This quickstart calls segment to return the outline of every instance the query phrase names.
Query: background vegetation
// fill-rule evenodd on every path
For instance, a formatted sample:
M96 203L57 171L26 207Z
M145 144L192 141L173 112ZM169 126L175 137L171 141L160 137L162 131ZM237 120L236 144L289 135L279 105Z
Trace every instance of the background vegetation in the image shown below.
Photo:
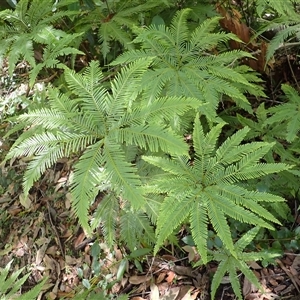
M70 200L71 209L70 218L77 220L91 247L91 276L85 276L81 267L77 271L85 290L76 296L92 299L96 294L111 300L115 295L111 288L120 281L132 263L143 273L142 261L148 255L162 255L169 251L184 254L185 246L193 247L199 259L191 259L190 264L195 267L217 262L218 268L210 274L210 299L218 299L218 288L227 275L238 300L247 296L241 288L241 274L258 288L262 288L259 280L249 268L249 262L257 261L266 266L286 252L298 252L300 247L299 206L299 132L300 128L299 63L299 1L274 1L258 0L236 1L178 1L56 0L21 0L1 3L0 22L1 96L0 100L2 176L0 180L1 202L11 206L16 195L23 209L29 212L38 202L49 215L49 221L53 226L48 195ZM123 256L117 263L118 271L104 276L100 271L100 240L110 249L123 248ZM1 235L6 242L14 217L22 218L22 211L17 211L12 219L7 205L0 212ZM56 175L51 179L45 175L52 169L55 175L58 165L67 166L66 180L58 188ZM0 294L9 297L16 293L13 283L23 270L14 273ZM40 291L51 298L44 281L31 290L32 297ZM11 266L11 261L0 275L5 281ZM130 294L120 292L117 299L128 299ZM19 288L30 275L26 275L18 281ZM7 254L8 243L2 243L2 252ZM98 276L97 282L90 280Z

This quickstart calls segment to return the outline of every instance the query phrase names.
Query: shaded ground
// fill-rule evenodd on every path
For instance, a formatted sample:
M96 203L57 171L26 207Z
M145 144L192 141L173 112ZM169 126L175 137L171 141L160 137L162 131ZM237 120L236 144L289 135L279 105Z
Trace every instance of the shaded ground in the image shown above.
M189 261L196 261L200 258L193 247L187 246L182 249L174 247L167 247L158 257L146 256L139 261L132 259L126 260L126 250L122 247L116 246L111 252L106 246L102 239L100 231L93 239L87 239L80 227L70 207L70 195L66 189L70 167L68 160L61 161L54 168L47 171L45 175L34 187L28 200L25 200L21 190L19 173L23 168L24 163L22 159L14 162L12 166L2 169L2 179L6 176L6 180L1 180L4 191L0 199L0 266L4 267L13 257L15 270L25 266L33 273L23 287L23 291L28 290L45 276L49 277L43 293L43 299L54 299L71 298L85 287L97 285L99 290L108 290L107 299L112 299L109 295L120 295L128 292L133 300L152 299L209 299L210 281L218 265L211 263L204 267L192 269ZM260 281L264 289L264 293L259 291L241 276L240 279L245 299L290 299L294 300L299 299L300 291L300 254L292 253L288 253L276 261L277 265L264 268L259 264L254 262L249 262L249 266ZM224 277L216 299L235 299L229 283L228 278ZM125 264L125 271L120 281L114 284L110 284L116 277L120 264Z

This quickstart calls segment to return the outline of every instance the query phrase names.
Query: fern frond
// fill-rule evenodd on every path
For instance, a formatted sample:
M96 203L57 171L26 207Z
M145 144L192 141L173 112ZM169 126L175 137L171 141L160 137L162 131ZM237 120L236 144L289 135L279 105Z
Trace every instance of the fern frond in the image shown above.
M115 107L126 108L131 108L131 101L137 97L138 93L141 92L140 87L141 80L142 76L146 71L150 65L152 61L152 57L148 57L147 59L140 59L136 61L129 66L125 66L122 71L122 72L117 75L115 80L112 82L111 87L112 92L110 112L116 114ZM127 101L124 101L125 98ZM119 105L122 103L122 106Z
M226 273L229 268L230 261L227 259L220 259L220 261L218 265L218 268L214 275L211 285L211 299L213 299L215 298L215 294L222 281L222 280Z
M115 244L116 236L115 232L117 219L116 217L119 213L119 203L117 198L115 194L111 191L110 193L106 195L101 201L96 210L94 214L94 217L91 223L91 228L94 229L98 228L100 224L100 226L104 235L105 240L108 246L111 247Z
M166 197L164 201L161 205L161 209L157 220L157 224L156 238L157 236L156 244L154 249L154 253L158 252L160 247L164 242L171 234L176 227L186 219L189 215L191 207L193 207L193 199L186 198L180 197L180 201L174 197ZM171 219L176 220L176 222L168 223L167 227L165 221L167 221Z
M33 185L36 180L40 178L40 174L42 174L49 168L60 158L65 157L64 152L61 148L53 146L52 148L46 148L39 152L29 163L23 177L23 185L24 195L28 195L30 189Z
M219 43L223 41L227 41L235 37L225 33L216 34L211 33L217 26L219 18L213 18L208 20L195 29L191 38L188 34L186 24L190 9L185 9L177 12L171 24L170 28L163 25L155 26L153 25L138 31L138 35L134 42L141 44L141 50L135 50L126 52L119 56L111 65L114 65L136 61L141 58L149 57L153 59L151 69L145 72L142 82L146 97L151 101L151 96L158 95L166 93L171 96L184 96L196 98L202 102L206 102L207 106L201 107L201 111L211 120L215 120L217 107L220 100L220 95L224 94L232 98L242 107L251 113L251 107L243 92L245 90L249 91L254 88L254 84L248 81L245 76L231 67L234 61L245 56L250 57L247 53L235 51L231 52L227 52L219 55L207 55L206 51L210 50ZM231 83L238 82L240 86ZM239 88L242 87L243 91Z
M187 17L191 10L192 9L187 9L182 12L178 11L173 18L172 21L170 28L171 30L171 36L173 36L175 41L174 46L176 45L179 46L187 40L189 39L189 29L187 25Z
M195 153L191 165L186 157L179 157L172 160L148 156L142 157L145 161L164 170L166 174L153 179L150 183L153 192L164 193L168 195L162 203L157 222L157 242L155 248L156 253L163 242L187 217L190 221L193 236L204 263L208 257L207 245L202 243L207 236L207 230L208 222L212 225L225 246L233 257L237 258L237 253L235 249L227 219L228 216L239 221L273 229L268 221L279 223L277 219L258 202L271 202L284 201L283 198L265 193L255 192L239 187L238 184L246 180L289 169L291 167L283 164L262 164L258 161L271 148L272 144L257 142L244 145L239 145L250 129L243 129L224 141L222 145L217 148L217 142L221 133L222 124L216 125L206 135L196 115L194 126L193 139ZM228 153L232 154L233 160Z
M263 0L258 0L256 4L256 9L259 15L260 16L261 16L263 12L270 8L277 14L285 16L285 15L292 16L290 15L295 15L295 9L293 1L287 0L288 1L282 0L275 1Z
M125 141L129 144L133 144L137 145L142 148L147 149L153 152L157 152L161 149L163 151L168 153L172 152L175 154L180 154L185 153L189 150L185 142L184 144L183 138L180 143L181 136L177 135L174 132L172 135L168 134L168 130L162 129L153 125L154 126L148 127L149 126L138 127L138 126L119 129L117 133L117 138L118 142L123 142Z
M104 160L102 155L103 141L98 141L87 148L87 149L81 157L75 167L73 179L71 188L73 199L73 207L81 225L85 229L88 234L90 234L90 228L88 222L88 209L90 205L94 200L98 192L97 187L99 183L99 178L103 177L103 172L100 167L104 165Z
M0 279L1 283L0 292L0 298L4 300L7 299L12 299L16 298L23 300L32 300L36 299L38 295L41 291L47 279L47 277L43 280L32 289L29 291L21 295L20 296L18 292L30 275L30 273L28 273L24 276L19 279L18 278L23 271L24 271L25 267L22 268L14 272L8 276L13 260L11 260L4 269L0 268Z
M234 245L235 250L237 254L237 257L235 257L228 252L228 251L224 249L219 251L211 251L212 256L211 260L215 260L219 262L217 270L213 277L211 288L211 299L215 299L216 292L219 285L220 285L225 274L228 273L232 287L238 299L242 300L243 298L241 293L241 289L237 274L237 271L241 271L249 281L253 284L258 288L260 288L260 284L257 278L254 274L249 268L246 262L265 259L270 259L278 256L278 254L258 252L242 252L245 248L253 239L257 234L260 228L255 226L254 228L245 233Z
M15 66L19 59L24 59L35 69L30 72L30 83L33 84L40 70L45 67L52 67L57 65L59 61L55 59L59 56L82 53L78 50L71 46L72 42L80 36L80 34L67 34L62 31L53 29L52 24L66 16L77 14L79 12L62 10L58 11L57 6L54 10L54 1L40 0L34 0L29 2L26 0L20 0L16 5L15 10L5 10L0 13L0 19L5 21L6 25L1 26L0 40L4 42L1 51L2 55L8 56L10 74L12 74ZM44 53L44 60L38 67L34 54L34 42L46 45ZM61 35L65 36L59 42L53 38L53 33L56 33L56 38ZM61 2L59 7L64 8ZM53 42L56 46L53 50ZM66 1L64 5L68 5ZM48 49L52 47L51 51Z
M142 207L144 203L144 199L141 192L140 186L141 184L139 178L135 172L135 168L131 164L127 163L121 149L119 145L113 143L106 138L104 142L103 156L106 162L106 169L107 175L113 185L114 189L118 192L123 194L125 198L129 200L132 206L136 209Z
M270 42L268 46L266 58L267 62L268 61L272 58L276 51L285 43L287 39L296 35L296 33L298 33L300 29L300 25L298 22L297 24L288 26L287 28L282 29L277 32L275 36Z
M285 84L281 86L286 96L287 102L274 107L268 108L268 112L272 114L269 118L264 121L264 126L268 125L279 124L286 128L285 133L285 137L288 142L293 142L296 138L300 129L300 120L299 105L300 97L295 89ZM286 116L290 116L288 120Z
M191 211L192 211L190 220L191 224L190 224L192 232L193 240L194 240L196 245L200 245L198 247L199 252L204 256L201 257L203 261L208 261L207 251L208 231L208 226L209 222L207 208L206 210L206 205L203 206L199 203L195 203L194 206ZM210 200L203 195L202 201L206 204Z

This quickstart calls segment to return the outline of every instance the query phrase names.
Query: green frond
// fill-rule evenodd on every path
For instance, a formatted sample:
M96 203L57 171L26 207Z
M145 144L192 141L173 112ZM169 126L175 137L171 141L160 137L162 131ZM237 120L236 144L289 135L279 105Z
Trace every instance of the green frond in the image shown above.
M275 36L270 42L268 46L266 57L266 61L268 61L272 58L276 51L280 48L282 44L284 44L287 39L296 35L299 31L299 23L298 23L294 25L287 26L287 28L282 29L277 32ZM283 25L286 26L286 24Z
M156 224L158 215L158 213L160 210L160 208L163 198L161 195L150 194L149 196L149 194L145 196L144 197L146 201L145 206L145 212L149 218L152 224Z
M97 208L94 214L93 218L91 222L92 231L100 226L102 231L104 235L105 240L108 246L111 247L115 244L116 236L115 229L116 231L116 225L117 219L116 217L119 213L119 203L117 198L115 194L111 191L110 193L104 196Z
M193 50L198 47L203 50L208 49L212 48L211 47L216 45L214 40L212 43L208 43L212 35L211 33L218 25L221 18L219 17L212 17L214 18L209 18L202 23L201 25L197 27L191 35L191 37L190 42ZM203 43L201 41L209 36L209 39Z
M273 229L273 227L271 226L261 218L257 218L257 215L251 212L252 211L257 213L256 209L247 203L243 204L242 205L248 209L242 207L237 205L232 200L231 202L232 197L226 197L226 194L222 194L216 189L212 187L211 190L207 188L205 192L207 197L210 197L211 201L213 201L212 205L214 205L219 208L221 215L226 214L234 219L244 223L252 224ZM265 218L268 219L270 216L272 221L277 221L269 212ZM250 200L248 201L251 202L255 205L256 203ZM267 211L263 207L262 210ZM221 240L223 235L220 235ZM251 211L247 210L251 208ZM258 213L261 215L263 213ZM227 243L224 241L225 245Z
M146 50L134 49L136 50L132 50L124 52L117 57L114 61L109 64L113 66L114 66L132 62L136 60L149 58L149 54Z
M58 142L55 134L51 132L42 132L44 133L39 133L32 136L31 137L32 133L31 132L30 136L17 142L17 144L14 144L10 151L9 155L8 153L8 158L26 156L31 156L35 154L39 154L44 151L48 149L56 146Z
M213 279L211 283L211 299L215 299L215 295L217 290L221 283L223 278L228 270L228 267L230 262L227 260L221 260L218 265L217 271L215 273Z
M65 115L67 115L71 114L71 118L72 117L74 116L70 113L74 113L78 114L78 103L79 101L75 99L70 100L68 96L64 93L62 93L56 88L50 88L52 89L48 89L49 102L51 107L54 111L59 112Z
M0 26L2 47L1 52L3 55L8 56L10 74L12 74L16 64L20 59L25 59L33 69L30 73L30 83L32 87L36 78L43 67L52 67L57 66L59 62L56 58L63 55L76 54L83 53L71 45L74 40L78 38L81 34L67 34L60 30L54 29L52 25L57 21L67 16L78 14L78 12L72 11L62 10L54 12L54 1L41 0L34 0L29 2L26 0L20 0L16 5L15 10L8 10L0 12L0 19L5 20L5 24ZM37 65L34 53L34 44L41 44L44 46L43 61ZM63 7L62 2L59 7ZM52 36L56 34L56 39ZM57 37L60 37L59 42Z
M120 220L121 228L120 235L122 240L124 241L131 251L134 251L136 247L138 247L143 241L149 244L153 244L155 240L154 235L154 231L146 215L139 213L131 211L127 211L122 215Z
M101 49L102 55L103 55L105 59L107 55L110 51L110 43L112 40L116 40L120 42L124 47L126 49L132 49L131 40L130 36L125 32L121 28L121 27L111 20L112 21L102 23L99 29L99 40L102 46Z
M253 284L258 288L260 288L260 284L258 280L247 264L250 260L251 261L274 258L279 254L256 252L242 252L248 244L252 241L259 231L259 227L255 227L249 231L244 234L234 245L237 255L237 257L232 256L226 249L222 249L218 251L211 251L212 256L211 260L215 260L219 262L217 270L213 277L211 288L211 300L215 299L215 296L217 289L221 283L224 276L227 273L229 277L232 287L235 293L238 297L238 299L242 300L241 289L239 280L237 275L237 271L241 271L249 281Z
M228 270L230 282L234 292L238 299L243 299L242 293L241 292L241 288L236 269L236 264L235 266L234 261L231 262L233 263L229 263L228 266Z
M293 88L285 84L281 86L286 96L287 102L270 108L269 107L268 111L272 115L264 121L264 126L270 125L273 126L279 124L285 127L285 137L288 142L293 142L296 138L300 130L300 120L299 105L300 97L297 91ZM290 116L287 120L286 116Z
M261 158L269 152L274 145L274 143L261 142L261 147L256 149L254 150L256 151L251 151L251 152L248 150L238 163L238 166L241 171L248 168L248 167L252 167L255 164L259 162ZM278 169L279 172L281 168L279 164ZM258 145L254 145L255 149Z
M191 10L192 9L187 9L189 8L178 11L177 12L173 18L172 21L170 28L171 30L171 34L174 38L175 43L174 44L178 46L185 42L185 41L189 39L189 29L187 25L187 18Z
M219 161L225 164L230 164L234 162L239 161L244 158L246 160L250 159L249 154L255 152L263 147L263 143L259 142L254 142L247 144L239 145L249 132L251 130L247 127L245 127L241 130L240 130L230 137L225 140L216 152L217 157ZM263 149L263 151L269 151L270 144L265 144L267 149ZM260 153L259 155L264 155Z
M143 156L143 160L156 166L161 168L163 170L172 174L176 175L180 174L187 175L190 173L188 166L189 157L181 157L180 156L182 164L177 160L172 160L167 158L151 156Z
M65 120L67 119L71 119L77 116L79 112L74 109L73 112L61 112L61 111L49 108L43 108L35 110L34 110L28 113L24 113L17 118L22 122L27 122L28 125L35 126L43 125L44 128L52 130L53 129L65 128L66 124Z
M151 68L144 73L142 81L142 87L147 100L151 102L154 95L162 95L166 93L171 96L182 96L195 98L199 99L201 103L207 103L207 106L201 107L201 111L211 120L215 121L216 117L216 112L222 93L233 99L239 106L252 113L251 105L243 94L244 91L248 92L256 86L247 79L244 70L240 73L239 70L232 67L233 61L245 57L249 57L249 54L239 51L226 52L219 55L201 55L202 50L210 50L219 43L237 38L225 33L216 34L210 33L218 26L219 18L213 18L206 21L195 30L193 38L188 37L186 24L189 8L178 12L173 19L169 28L164 25L154 26L154 25L138 30L137 38L132 42L141 44L141 50L136 50L123 53L112 65L131 62L147 57L152 58Z
M282 163L273 163L275 164L269 163L267 164L261 163L254 166L244 168L240 168L241 170L236 173L233 177L240 180L246 180L261 177L270 174L274 174L274 173L283 171L293 167L292 165L290 166L287 165Z
M138 208L142 207L145 201L142 195L140 187L141 183L139 178L136 172L136 168L125 160L125 156L121 149L119 145L112 142L105 138L104 143L103 153L103 157L106 163L105 166L107 175L111 182L114 190L119 193L122 193L125 199L129 201L133 208Z
M152 57L145 59L140 59L124 67L121 72L117 75L115 79L111 84L111 90L112 94L110 98L110 113L114 119L119 113L117 109L130 109L132 103L140 92L140 85L142 76L146 71L150 65L152 61ZM120 118L123 113L123 111L120 111Z
M100 178L103 178L104 171L100 168L104 165L105 160L102 155L103 141L101 140L89 146L76 164L75 167L73 178L71 185L72 199L73 208L78 218L81 225L88 234L90 234L90 227L88 223L88 209L90 205L94 200L98 192L97 186L101 183Z
M25 267L21 268L18 270L13 272L9 275L12 268L12 264L13 260L11 260L4 268L0 268L0 280L1 284L0 289L0 296L2 300L9 299L13 299L17 298L23 300L33 300L37 298L48 278L45 278L32 289L25 293L19 296L19 291L28 278L32 274L28 273L26 274L19 279L18 279L22 272L24 271Z
M225 248L229 251L230 255L237 257L238 253L235 249L227 219L229 217L250 224L273 229L269 222L280 223L263 205L265 203L281 202L285 200L278 196L242 188L238 184L250 178L255 178L289 169L290 166L283 164L263 164L258 161L271 149L272 143L257 142L240 145L247 134L248 128L242 129L229 138L218 148L218 142L222 129L222 124L213 127L209 132L205 134L201 125L198 114L195 116L193 136L193 158L189 161L188 157L174 157L170 160L151 156L142 156L145 161L163 170L165 173L149 182L149 191L168 195L162 203L158 218L156 233L158 239L155 249L156 253L163 242L183 220L188 219L191 224L192 233L198 249L204 261L208 260L207 244L203 242L207 237L208 224L210 223L222 241ZM180 210L181 215L176 210ZM230 157L229 152L234 158Z
M245 233L235 244L236 249L238 252L242 252L246 247L248 245L249 245L258 233L260 229L261 228L257 226L253 228Z
M193 239L195 243L200 254L204 264L208 263L207 248L208 232L208 228L209 220L207 214L207 203L209 200L207 197L205 200L205 195L201 198L205 205L203 205L198 202L199 203L194 203L192 208L191 209L191 219L190 217L191 224L190 224L192 232Z
M213 188L217 193L216 197L220 198L224 197L224 199L234 199L234 203L238 205L237 209L242 206L249 210L248 213L245 213L245 222L263 227L268 227L272 229L269 224L264 221L263 219L276 223L281 224L270 212L257 202L262 202L264 201L269 202L284 201L284 199L278 196L260 192L250 191L235 185L227 185L223 184L222 186L217 186ZM249 215L249 211L257 215L252 217ZM235 217L229 212L234 219ZM248 215L250 219L246 216ZM260 216L260 218L256 217Z
M198 113L195 119L193 135L193 143L196 153L196 154L201 160L205 160L205 156L208 156L212 154L215 150L217 141L220 134L224 125L225 124L219 124L213 127L210 131L210 132L205 135L199 119Z
M142 109L140 113L142 115L146 118L148 122L150 121L155 123L159 122L159 119L162 119L166 121L170 121L176 115L182 115L188 111L192 108L197 109L206 104L200 102L197 98L180 97L176 97L163 97L157 98L149 103L144 103L146 104Z
M225 247L235 256L236 256L231 235L231 232L225 216L229 210L229 207L228 209L224 211L219 205L221 201L218 199L213 195L206 190L205 193L206 197L209 201L207 203L207 210L210 221L213 227L216 231L218 235L223 242ZM231 209L234 214L238 214L237 213L236 209L235 211L232 205Z
M9 68L9 74L13 75L12 74L15 66L19 60L23 55L24 59L26 55L26 57L28 62L33 66L35 65L35 60L33 59L34 55L32 41L30 41L29 36L25 34L20 37L15 38L15 39L10 45L6 45L11 48L10 49L8 58Z
M65 78L70 88L75 95L79 97L78 101L82 101L81 106L87 111L92 113L96 113L98 117L104 120L103 112L107 110L104 109L107 107L106 100L107 91L104 87L100 85L100 81L103 79L103 75L99 66L98 62L92 61L88 67L84 70L83 74L79 74L69 69L66 69L65 74Z
M164 201L161 206L161 210L158 217L157 222L156 236L157 238L154 250L154 255L158 252L160 247L162 246L164 242L172 233L175 228L187 218L190 213L193 201L187 198L181 198L180 201L174 197L166 197Z
M64 152L62 148L53 146L54 147L46 147L36 155L35 156L28 164L25 172L23 178L23 186L24 194L27 196L29 193L30 188L33 186L34 182L40 178L41 174L42 174L49 168L60 158L65 157Z
M289 1L281 0L276 1L262 0L258 0L256 4L257 7L256 8L258 15L261 16L263 12L267 9L271 8L274 12L274 13L285 16L287 15L288 16L295 15L295 9L293 1Z
M188 149L187 144L183 141L182 137L168 130L152 125L151 127L147 126L143 126L139 127L137 126L119 129L116 133L118 142L125 142L129 144L133 144L137 145L142 148L147 149L153 152L157 152L161 150L168 153L175 154L182 154L187 153Z

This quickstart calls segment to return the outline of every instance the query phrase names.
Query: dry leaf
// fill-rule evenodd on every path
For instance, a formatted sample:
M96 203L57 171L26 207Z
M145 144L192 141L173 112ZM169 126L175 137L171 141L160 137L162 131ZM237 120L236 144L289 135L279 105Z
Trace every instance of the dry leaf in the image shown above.
M176 299L174 300L194 300L195 298L195 294L193 295L191 295L191 291L195 288L194 287L187 285L185 285L180 287L180 291Z
M130 277L129 280L130 283L136 285L138 285L147 281L151 280L151 276L145 276L147 275L141 276L134 275Z
M156 278L156 283L158 284L162 282L165 278L167 274L165 272L161 272L158 276L157 280Z
M168 275L166 279L166 280L170 285L172 283L176 274L172 271L170 271L167 273Z
M25 209L29 209L31 207L31 203L32 204L30 199L28 195L27 197L23 194L25 193L21 193L19 196L19 200L21 204Z
M187 245L183 247L182 247L187 253L188 251L188 258L189 262L194 261L195 257L195 251L194 247L192 247L188 245Z
M248 262L249 267L250 267L255 270L259 270L263 268L254 261L250 261L252 262Z
M295 268L293 269L298 269L300 266L300 257L298 254L294 259L292 264L291 267Z
M246 297L252 292L252 286L250 281L245 277L244 280L243 284L243 288L242 293L243 291L243 296Z
M159 290L157 286L158 285L152 284L150 286L151 293L150 291L150 300L160 300L159 294Z

